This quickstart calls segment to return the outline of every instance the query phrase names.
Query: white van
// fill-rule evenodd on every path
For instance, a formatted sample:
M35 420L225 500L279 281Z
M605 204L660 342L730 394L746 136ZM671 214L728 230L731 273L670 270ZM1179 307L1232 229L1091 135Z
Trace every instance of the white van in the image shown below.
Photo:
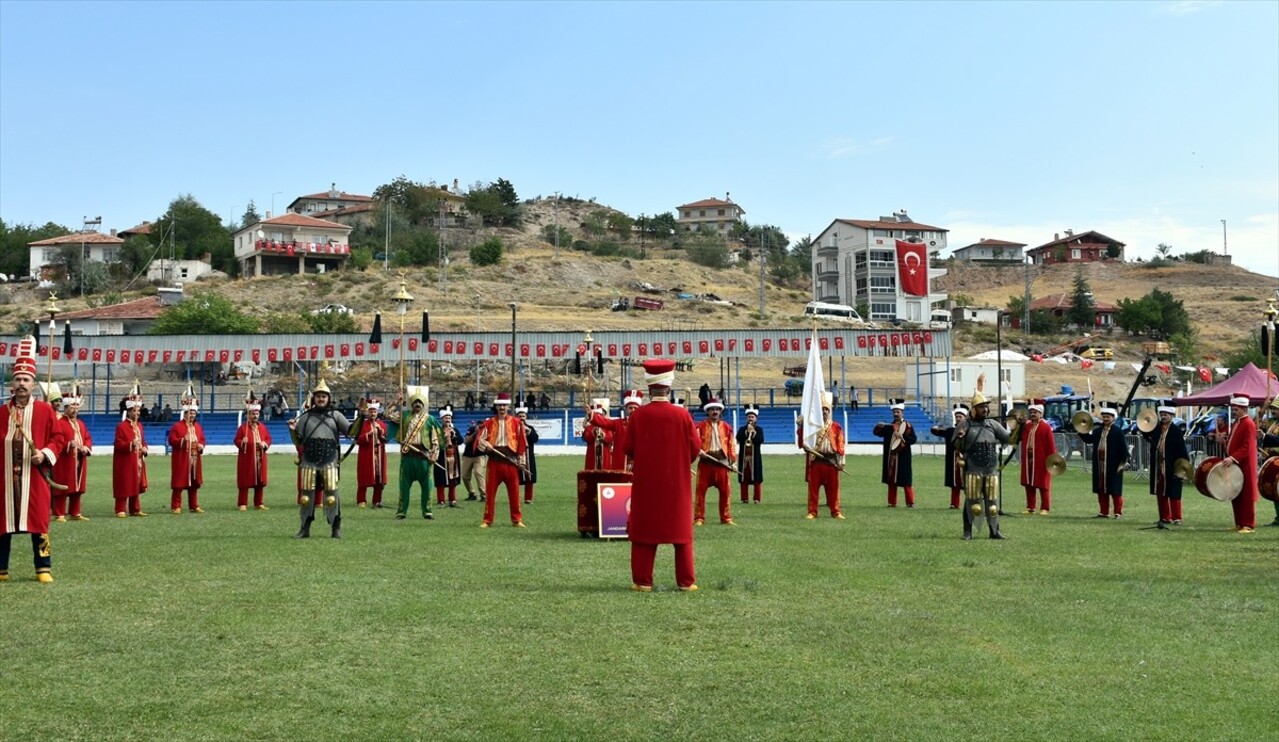
M832 319L857 324L864 324L864 321L853 307L845 305L824 303L815 301L807 304L804 311L804 315L827 319Z
M951 313L945 310L932 310L930 318L930 329L949 329L952 324L952 318Z

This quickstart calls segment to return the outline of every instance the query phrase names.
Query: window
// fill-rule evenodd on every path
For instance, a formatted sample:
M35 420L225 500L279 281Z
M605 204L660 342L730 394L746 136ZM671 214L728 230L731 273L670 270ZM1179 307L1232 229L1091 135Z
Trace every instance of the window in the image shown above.
M896 311L896 307L895 303L872 303L870 307L872 319L895 319Z
M856 288L859 294L864 293L867 287L867 279L863 277L864 278L856 278Z
M691 218L691 210L684 210L682 213L683 219L687 219Z
M1081 256L1081 250L1077 248L1073 248L1071 252L1071 256L1072 260L1080 260Z
M722 209L718 209L718 211L717 215L721 217L725 216L725 210L721 208Z
M873 292L882 292L893 293L896 289L896 285L895 276L870 276L870 285Z
M891 230L875 229L873 232L873 236L877 238L887 238L891 237Z
M962 380L962 368L950 368L950 381L953 383L960 383Z
M701 209L700 211L699 209L699 217L705 217L706 215L706 211L705 209Z
M1003 368L1000 377L1003 383L1011 383L1012 369L1010 368Z

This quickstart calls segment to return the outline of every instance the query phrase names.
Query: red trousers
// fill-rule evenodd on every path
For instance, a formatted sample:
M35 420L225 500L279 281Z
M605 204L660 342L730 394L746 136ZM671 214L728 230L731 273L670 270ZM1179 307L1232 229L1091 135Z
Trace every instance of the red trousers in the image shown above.
M840 472L837 468L818 462L813 462L808 468L808 514L816 516L818 511L819 495L819 489L825 488L826 503L832 517L840 514Z
M510 518L513 524L522 522L522 516L520 506L520 498L519 471L516 466L497 459L491 458L488 463L487 477L485 490L486 498L483 522L492 525L495 513L495 496L499 485L505 485L509 501Z
M697 483L694 520L705 520L705 506L707 489L714 486L719 492L719 515L721 523L731 521L730 498L730 488L727 469L718 465L700 462L697 469Z
M456 485L449 486L445 485L436 487L437 499L437 504L443 505L446 504L446 489L447 491L447 503L456 503Z
M1050 487L1037 487L1029 485L1024 486L1026 496L1027 510L1033 512L1036 508L1036 491L1040 492L1040 509L1046 512L1051 510L1051 491Z
M1124 501L1122 495L1097 494L1100 515L1109 515L1110 511L1110 502L1113 497L1114 504L1114 512L1117 517L1122 515Z
M742 503L747 503L749 499L748 495L752 485L744 482L740 484L740 499ZM762 482L753 483L754 495L754 500L757 504L761 502L762 492Z
M122 498L115 498L115 513L123 513L136 514L141 512L140 499L140 495Z
M897 485L888 485L888 505L896 508L898 500L897 493L898 488ZM909 507L913 507L915 503L915 495L913 486L904 486L906 505Z
M957 509L960 507L960 503L962 492L962 488L956 487L952 487L950 490L950 509Z
M383 496L384 484L375 484L371 485L372 491L372 503L375 507L383 502ZM357 493L357 504L365 503L368 489L370 489L370 485L359 489Z
M634 584L646 587L653 587L653 577L654 563L658 545L632 542L631 560L632 578ZM683 589L695 585L694 555L693 542L683 544L673 544L675 552L675 568L677 585Z
M199 487L192 487L190 488L185 488L188 494L188 502L189 508L192 512L199 507L198 500ZM174 488L171 492L171 509L180 509L182 501L181 494L184 488Z
M1255 528L1255 503L1257 496L1255 492L1250 493L1245 491L1231 501L1235 524L1236 528Z
M68 515L76 517L81 515L81 498L83 493L75 493L65 494L55 493L53 496L53 515L59 517L64 517ZM68 514L68 499L70 503L70 510Z
M253 492L253 503L256 508L264 505L264 486L256 486L252 488ZM248 503L248 492L250 488L242 487L238 488L237 507L247 507Z

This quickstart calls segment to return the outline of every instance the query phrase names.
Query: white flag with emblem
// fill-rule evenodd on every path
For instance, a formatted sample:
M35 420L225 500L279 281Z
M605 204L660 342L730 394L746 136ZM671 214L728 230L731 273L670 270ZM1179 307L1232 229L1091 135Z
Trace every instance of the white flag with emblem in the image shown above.
M805 445L811 448L815 447L817 435L823 426L822 399L825 387L816 328L813 329L805 376L802 400L803 430L803 438Z

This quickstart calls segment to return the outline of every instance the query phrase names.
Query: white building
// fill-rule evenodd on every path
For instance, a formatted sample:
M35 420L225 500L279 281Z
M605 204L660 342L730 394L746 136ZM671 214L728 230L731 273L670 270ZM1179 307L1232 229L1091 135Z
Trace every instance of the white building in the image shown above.
M977 324L996 325L998 321L999 309L995 307L985 307L964 306L951 308L952 323L967 322Z
M907 397L919 399L932 396L944 403L948 398L950 403L969 402L976 390L976 383L979 376L985 374L984 394L993 401L998 391L995 382L999 374L999 365L995 360L985 361L947 361L943 359L920 364L918 368L912 364L906 367L904 384ZM1016 399L1025 397L1025 363L1005 360L1002 365L1004 384L1003 394L1006 399Z
M119 261L119 248L125 241L116 236L114 228L109 235L94 231L84 231L28 243L30 253L29 264L31 277L38 280L52 280L57 277L51 274L52 268L59 263L60 252L68 248L79 250L86 261L95 261L103 263L111 263Z
M722 235L727 234L734 224L740 222L745 213L741 207L730 200L727 194L725 200L710 198L677 206L676 221L686 231L699 230L716 232Z
M293 213L286 214L266 219L236 232L232 236L235 257L241 267L241 276L248 277L293 273L320 272L342 268L350 255L349 235L353 231L351 226Z
M904 210L876 220L835 219L811 245L813 300L866 308L864 319L871 321L902 321L918 323L928 322L933 308L945 302L947 294L931 292L932 281L947 273L944 269L928 268L928 297L905 295L898 285L896 240L922 242L929 257L946 249L947 229L914 222Z
M161 258L152 261L147 268L147 279L151 281L164 281L182 283L196 280L214 270L208 259L210 258L207 253L204 260L169 260Z

